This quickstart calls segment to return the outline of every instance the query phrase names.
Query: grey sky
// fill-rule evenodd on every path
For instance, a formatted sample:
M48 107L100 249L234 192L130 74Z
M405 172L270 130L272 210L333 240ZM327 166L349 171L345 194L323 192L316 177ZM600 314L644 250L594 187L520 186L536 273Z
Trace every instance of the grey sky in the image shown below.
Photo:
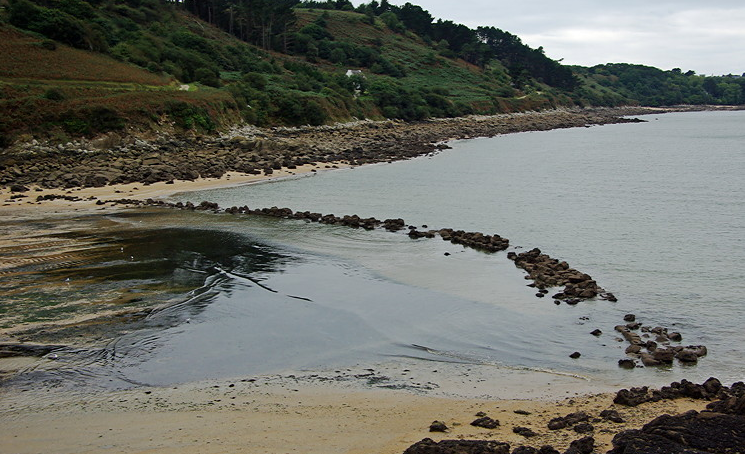
M475 27L481 25L494 26L517 35L531 47L543 46L548 56L554 59L563 59L564 63L588 66L611 62L639 63L666 69L679 68L709 75L738 74L745 72L745 0L565 0L561 1L541 0L413 0L413 4L421 6L435 17ZM391 4L403 5L407 1L389 0Z

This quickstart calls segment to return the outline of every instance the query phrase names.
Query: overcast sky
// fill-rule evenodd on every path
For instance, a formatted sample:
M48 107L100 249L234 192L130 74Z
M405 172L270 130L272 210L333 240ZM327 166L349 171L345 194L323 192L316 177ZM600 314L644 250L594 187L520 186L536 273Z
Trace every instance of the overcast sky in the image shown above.
M413 4L421 6L435 17L453 21L474 28L480 25L493 26L517 35L531 47L543 46L547 55L554 59L564 59L562 63L588 66L612 62L635 63L658 67L667 70L678 67L684 71L691 70L707 75L740 74L745 73L745 0L460 0L409 0ZM402 5L407 1L389 0L391 4ZM354 4L367 3L356 0Z

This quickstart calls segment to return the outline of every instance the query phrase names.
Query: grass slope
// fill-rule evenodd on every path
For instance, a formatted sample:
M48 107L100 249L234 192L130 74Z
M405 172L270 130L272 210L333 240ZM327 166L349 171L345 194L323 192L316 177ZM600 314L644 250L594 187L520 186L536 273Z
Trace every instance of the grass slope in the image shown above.
M154 19L139 17L136 21L117 14L132 13L131 8L111 6L97 13L113 24L126 24L125 29L112 28L119 41L107 50L108 55L73 48L0 22L0 147L34 138L63 142L82 136L94 136L110 131L141 133L163 129L208 132L242 121L262 125L297 124L320 124L354 118L413 118L533 110L579 103L565 93L534 81L516 90L506 69L496 62L484 69L440 54L436 48L411 32L395 33L378 18L371 25L361 13L297 9L297 31L321 17L333 42L373 49L403 72L395 76L361 66L368 89L356 94L344 72L351 67L324 59L259 50L177 8L163 6L147 11ZM210 87L194 81L199 68L215 75ZM589 88L585 89L592 98L603 99ZM418 104L417 110L406 108L406 104ZM186 81L190 91L179 90Z
M136 66L118 61L105 55L79 50L26 33L0 23L0 141L0 145L13 139L27 140L33 137L50 138L58 142L64 142L80 136L129 129L149 130L165 126L169 123L188 128L201 127L208 130L215 128L215 119L237 121L239 116L228 107L234 105L231 95L223 91L202 87L197 91L181 91L179 82L170 77L154 74Z

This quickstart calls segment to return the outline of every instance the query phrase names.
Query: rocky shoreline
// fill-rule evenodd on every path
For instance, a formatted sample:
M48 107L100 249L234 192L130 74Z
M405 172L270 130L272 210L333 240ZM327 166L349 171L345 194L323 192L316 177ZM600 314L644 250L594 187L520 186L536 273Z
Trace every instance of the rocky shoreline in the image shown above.
M579 437L570 442L563 454L590 454L598 452L594 435L598 430L597 425L610 427L601 430L605 433L614 433L611 449L606 454L655 454L669 453L692 454L745 454L745 383L739 381L728 388L713 376L700 385L684 380L653 391L646 387L619 390L612 403L620 407L636 407L644 403L680 399L702 400L710 402L702 412L692 410L678 415L661 414L639 429L615 430L611 427L622 425L626 422L617 409L612 407L595 414L579 411L551 419L544 428L535 427L537 431L548 432L570 431ZM444 439L439 442L426 438L410 446L403 454L560 454L559 450L548 444L537 447L527 444L528 440L540 434L529 427L513 426L512 431L526 439L526 443L511 449L510 443L493 440ZM499 421L488 416L483 412L478 412L470 425L492 430L501 426ZM448 426L441 421L434 421L430 426L430 432L449 432Z
M21 192L29 185L50 188L101 187L108 185L137 182L147 184L177 180L191 181L200 178L217 178L228 172L270 175L278 169L291 169L311 163L337 163L351 166L408 159L429 154L447 148L446 141L520 132L642 121L624 116L664 112L659 109L627 107L618 108L569 109L433 120L411 123L396 121L361 121L320 127L276 128L237 127L218 137L179 137L164 135L147 140L111 133L93 140L82 140L54 146L33 141L0 151L0 184Z

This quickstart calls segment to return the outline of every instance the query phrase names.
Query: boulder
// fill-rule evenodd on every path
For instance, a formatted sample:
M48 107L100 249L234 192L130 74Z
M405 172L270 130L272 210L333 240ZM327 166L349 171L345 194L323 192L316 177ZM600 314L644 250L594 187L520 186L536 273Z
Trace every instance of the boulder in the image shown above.
M493 429L497 428L500 424L500 422L487 416L484 416L477 419L469 424L476 427L480 427L488 429Z
M514 427L513 428L513 432L524 437L529 438L537 436L538 434L529 428L526 427L516 426Z
M548 424L548 429L551 430L558 430L566 428L568 425L564 417L558 417L550 420Z
M595 427L591 424L587 422L581 422L583 423L576 424L573 428L574 431L581 434L593 432Z
M600 413L600 417L606 420L611 421L615 423L624 423L625 421L618 412L618 411L610 409L606 409L608 410L604 410Z
M560 452L554 448L555 447L548 445L544 445L546 446L542 446L538 451L538 454L560 454Z
M693 351L688 349L684 349L679 351L675 354L675 358L676 358L682 362L689 363L696 363L698 360L698 355Z
M449 429L448 428L444 422L435 420L432 423L429 427L429 431L432 432L445 432Z
M649 400L648 396L649 388L645 386L646 387L637 387L629 389L622 389L618 391L614 399L614 403L620 405L631 407L637 406Z
M506 443L494 441L470 440L444 440L436 442L429 438L425 438L406 449L403 454L510 454L510 445Z
M656 359L649 353L641 353L641 360L643 365L648 367L657 366L663 364L662 362Z
M512 454L539 454L539 450L536 448L529 446L519 446L512 451Z
M652 357L656 360L662 363L672 363L673 359L674 359L676 354L674 350L662 348L658 348L652 352Z
M595 441L593 437L589 436L581 439L572 441L569 448L565 452L565 454L591 454L594 450Z

